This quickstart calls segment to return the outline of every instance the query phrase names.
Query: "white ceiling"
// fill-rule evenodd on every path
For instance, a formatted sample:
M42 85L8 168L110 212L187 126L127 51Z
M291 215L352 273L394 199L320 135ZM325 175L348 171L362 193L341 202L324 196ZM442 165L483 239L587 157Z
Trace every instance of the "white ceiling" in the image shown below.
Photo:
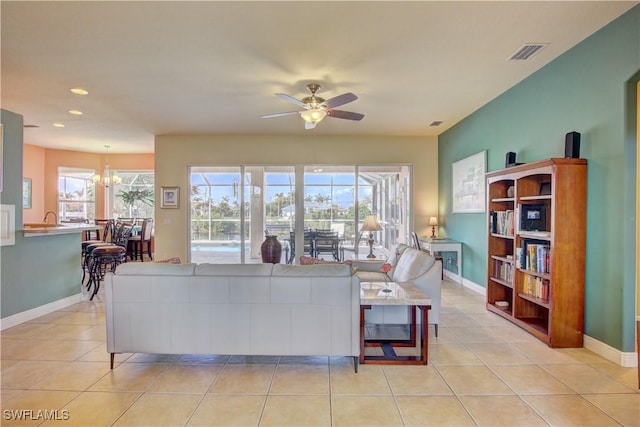
M409 135L438 135L634 6L639 1L459 2L416 1L412 2L325 1L271 2L160 1L150 2L19 2L0 1L1 25L1 108L22 114L26 125L40 126L25 129L25 142L35 145L90 152L104 152L104 144L111 144L111 153L152 152L155 134ZM299 99L307 95L305 85L312 81L323 85L319 95L327 98L353 91L360 99L338 108L365 114L361 122L327 118L313 130L305 130L302 119L296 115L262 120L261 115L298 109L274 94L281 91ZM549 43L548 47L527 61L506 61L524 43ZM69 93L73 86L89 90L87 97ZM71 109L82 110L82 117L68 114ZM428 126L437 119L444 121L440 127ZM53 128L54 121L65 124L65 128Z

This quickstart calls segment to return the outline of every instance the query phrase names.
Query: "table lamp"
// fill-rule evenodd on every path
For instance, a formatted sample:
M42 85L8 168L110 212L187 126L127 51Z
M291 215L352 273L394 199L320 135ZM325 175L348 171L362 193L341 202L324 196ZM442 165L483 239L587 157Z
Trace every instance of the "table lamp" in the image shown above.
M431 237L432 239L436 238L436 235L435 230L437 225L438 227L438 221L437 217L433 216L429 218L428 226L432 226L432 233Z
M375 258L375 255L373 253L373 246L374 242L373 233L375 231L379 231L384 230L380 224L377 219L376 215L367 215L364 220L363 227L362 225L361 231L369 231L369 236L368 243L370 247L370 252L367 256L367 258Z

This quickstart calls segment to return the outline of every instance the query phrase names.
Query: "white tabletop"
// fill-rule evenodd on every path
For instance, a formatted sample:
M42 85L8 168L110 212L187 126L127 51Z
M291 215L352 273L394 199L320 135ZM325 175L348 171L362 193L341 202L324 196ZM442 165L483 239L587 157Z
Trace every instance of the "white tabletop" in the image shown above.
M408 282L361 282L360 286L361 288L361 305L431 305L432 302L430 297L412 283Z

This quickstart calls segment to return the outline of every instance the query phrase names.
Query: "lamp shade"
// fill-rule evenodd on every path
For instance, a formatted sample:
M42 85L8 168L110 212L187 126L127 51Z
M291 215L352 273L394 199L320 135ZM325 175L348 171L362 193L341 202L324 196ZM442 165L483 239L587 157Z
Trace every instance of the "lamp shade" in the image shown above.
M364 222L361 230L364 231L379 231L383 230L382 226L380 224L377 219L377 215L367 215L364 220Z
M438 225L438 221L437 217L433 216L429 218L428 226L436 226Z
M318 108L306 110L300 113L301 116L306 122L315 124L321 121L327 114L325 110Z

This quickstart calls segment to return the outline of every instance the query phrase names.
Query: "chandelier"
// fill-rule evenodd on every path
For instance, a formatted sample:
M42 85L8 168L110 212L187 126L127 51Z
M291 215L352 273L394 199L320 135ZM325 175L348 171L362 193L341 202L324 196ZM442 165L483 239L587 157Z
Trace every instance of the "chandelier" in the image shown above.
M122 179L118 176L113 174L110 169L108 153L110 145L105 145L106 151L106 162L104 171L102 175L96 173L93 178L93 182L101 185L108 189L112 185L120 184Z

